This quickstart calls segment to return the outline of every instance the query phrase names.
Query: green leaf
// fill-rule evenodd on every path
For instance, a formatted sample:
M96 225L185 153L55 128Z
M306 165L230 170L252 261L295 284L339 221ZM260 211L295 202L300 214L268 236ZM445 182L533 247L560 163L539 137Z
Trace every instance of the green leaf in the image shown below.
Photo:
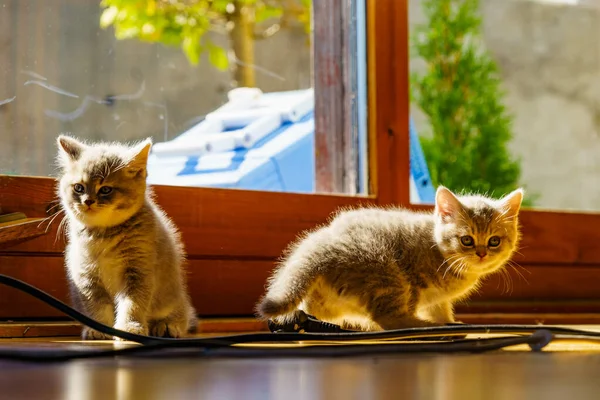
M199 40L195 37L190 36L186 36L183 40L182 44L182 48L185 54L192 65L197 65L199 61L201 51L200 50L200 45Z
M212 65L221 70L227 70L228 66L229 66L229 62L226 50L218 46L212 44L208 46L209 56L209 60Z
M108 26L112 25L119 12L118 8L114 6L112 6L107 8L102 12L100 20L100 27L103 29L107 28Z
M277 8L268 6L263 6L261 7L257 7L255 11L255 22L260 23L270 19L279 18L283 15L283 9L278 7Z
M119 40L134 38L138 36L140 32L139 28L135 26L120 26L122 27L118 27L115 31L115 37Z
M201 44L207 32L214 26L222 26L228 20L232 5L248 7L255 20L281 18L285 12L287 18L293 18L307 26L310 26L310 12L311 0L298 0L287 2L280 0L195 0L191 1L173 0L100 0L101 10L100 25L103 29L113 25L116 39L135 39L148 42L159 43L169 46L179 46L191 64L197 65L204 50L208 50L209 62L219 70L226 70L229 65L227 49L211 44L204 49Z

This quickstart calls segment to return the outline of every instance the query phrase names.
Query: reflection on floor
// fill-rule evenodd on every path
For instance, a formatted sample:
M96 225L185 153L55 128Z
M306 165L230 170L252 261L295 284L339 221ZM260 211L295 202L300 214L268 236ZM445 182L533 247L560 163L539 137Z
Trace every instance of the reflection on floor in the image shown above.
M198 398L233 399L372 399L480 399L578 399L597 398L600 388L600 381L596 378L600 365L600 345L569 343L554 343L542 353L531 353L524 347L516 347L508 350L478 355L461 354L453 355L403 355L351 358L287 359L223 359L203 360L188 358L177 359L137 358L86 360L54 364L0 362L0 399L58 399L75 400L98 399L186 399ZM134 345L127 343L99 342L82 342L74 338L42 338L38 339L1 339L0 346L27 347L39 346L60 348L64 347L99 346L105 348ZM581 326L577 328L600 331L600 326Z

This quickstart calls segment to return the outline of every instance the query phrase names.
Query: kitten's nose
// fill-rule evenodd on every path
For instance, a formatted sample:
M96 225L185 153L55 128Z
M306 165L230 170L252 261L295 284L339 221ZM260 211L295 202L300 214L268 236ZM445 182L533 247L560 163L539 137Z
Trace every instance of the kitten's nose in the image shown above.
M487 254L485 248L480 248L476 249L476 251L477 256L479 256L482 260Z
M95 203L95 201L91 199L87 199L83 202L88 206L90 206Z

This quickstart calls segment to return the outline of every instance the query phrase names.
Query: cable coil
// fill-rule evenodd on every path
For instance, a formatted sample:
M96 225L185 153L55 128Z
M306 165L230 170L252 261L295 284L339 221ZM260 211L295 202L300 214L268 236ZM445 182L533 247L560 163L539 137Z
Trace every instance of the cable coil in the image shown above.
M371 332L349 331L300 312L296 321L284 326L269 322L272 333L243 334L205 338L165 338L139 335L119 330L95 321L50 295L20 280L0 274L0 284L13 288L34 297L88 327L108 335L139 344L135 346L106 350L84 350L76 349L0 347L0 359L55 362L86 358L125 356L151 356L240 357L327 357L431 352L440 353L471 352L485 352L523 344L528 345L532 351L540 351L554 340L573 340L600 343L600 333L562 327L530 325L456 325ZM467 334L501 334L510 336L487 338L463 339ZM277 343L278 346L255 346L260 343ZM282 347L286 342L295 346ZM366 340L377 343L357 343ZM388 343L392 340L401 342Z

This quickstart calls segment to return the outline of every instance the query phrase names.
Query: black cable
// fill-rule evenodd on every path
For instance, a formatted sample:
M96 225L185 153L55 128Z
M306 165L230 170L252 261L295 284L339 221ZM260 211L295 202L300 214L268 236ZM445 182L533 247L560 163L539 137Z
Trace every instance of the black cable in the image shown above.
M386 354L427 353L445 353L468 352L477 353L501 349L506 347L525 344L535 351L539 351L552 340L552 334L545 330L539 330L531 335L525 336L481 339L469 339L451 342L408 343L335 345L317 345L297 347L265 347L257 348L233 346L214 348L206 348L190 342L182 341L135 346L120 349L102 350L87 350L46 348L18 349L10 347L4 349L0 347L0 359L20 361L41 362L56 362L72 360L121 356L145 356L211 358L230 357L240 358L253 357L333 357L370 356Z
M135 334L120 330L114 328L103 324L90 318L84 314L67 305L54 297L20 280L1 274L0 275L0 283L28 294L38 299L84 325L102 333L140 344L153 344L163 342L171 342L180 340L182 339L167 338L147 336ZM217 339L212 339L202 339L206 345L214 345L216 346L229 345L229 342L221 342Z
M0 349L0 358L30 360L62 361L75 358L99 357L145 353L168 349L186 349L195 348L203 356L242 356L284 354L308 355L327 354L349 355L354 354L374 354L378 351L399 352L416 352L427 351L442 352L469 351L473 352L493 350L516 344L534 344L535 350L539 350L559 335L561 339L592 340L600 340L600 333L559 327L532 325L460 325L420 328L414 328L376 332L336 332L336 325L325 323L327 330L335 333L325 333L311 332L301 333L293 332L246 334L207 338L163 338L131 334L100 323L88 317L48 294L20 280L0 274L0 283L33 296L77 321L97 331L144 345L123 349L104 351L53 350L49 353L42 352L38 349L27 352L20 349ZM488 334L531 335L527 336L486 339L456 340L452 342L434 343L378 344L354 344L349 349L347 345L320 345L312 347L286 348L265 348L231 347L238 344L275 342L279 343L292 342L343 342L361 340L396 340L437 338L441 335L446 338L480 333ZM319 330L319 321L313 317L309 326Z
M341 333L315 333L311 332L301 333L289 333L285 332L273 334L244 334L210 338L182 338L178 339L147 336L128 333L100 323L88 317L48 294L26 283L15 278L0 274L0 283L28 294L40 300L85 325L100 332L140 344L151 344L161 342L175 342L188 341L207 346L225 346L249 342L296 341L302 340L319 341L372 340L422 338L442 335L453 336L459 336L472 333L497 334L529 334L541 329L547 330L554 334L577 335L600 338L600 332L592 332L568 328L548 326L532 325L453 325L436 327L414 328L371 332L349 331Z

